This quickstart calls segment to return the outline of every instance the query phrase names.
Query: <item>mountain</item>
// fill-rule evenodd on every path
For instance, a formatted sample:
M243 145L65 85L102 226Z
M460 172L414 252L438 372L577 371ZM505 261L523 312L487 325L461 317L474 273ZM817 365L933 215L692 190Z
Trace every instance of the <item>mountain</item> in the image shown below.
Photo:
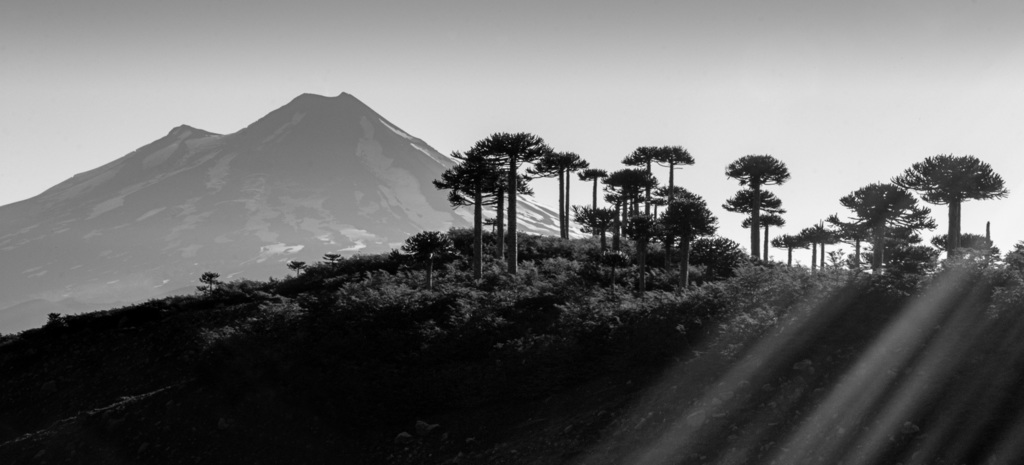
M0 307L11 311L0 310L1 334L41 325L46 313L70 299L95 309L150 298L195 285L203 271L218 271L223 279L260 278L287 273L283 263L290 260L315 261L328 251L345 254L385 252L400 245L406 237L419 231L471 226L472 210L451 208L444 193L430 183L456 162L393 124L348 93L333 97L304 94L234 134L220 135L182 124L165 136L101 167L74 176L31 199L0 207ZM523 232L556 235L557 213L526 198L521 200L520 227Z

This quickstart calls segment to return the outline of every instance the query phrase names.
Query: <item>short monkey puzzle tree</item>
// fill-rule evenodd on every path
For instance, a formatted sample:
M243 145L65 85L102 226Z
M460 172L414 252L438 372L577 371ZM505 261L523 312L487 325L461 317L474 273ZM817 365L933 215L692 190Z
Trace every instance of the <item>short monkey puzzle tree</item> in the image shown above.
M632 217L627 225L626 233L635 243L639 271L638 284L638 291L641 295L645 292L646 282L646 266L647 248L651 239L661 235L661 226L651 215L641 214Z
M861 188L841 198L840 203L856 215L855 222L865 225L872 232L872 271L880 271L885 260L885 243L891 229L910 233L924 229L935 229L936 223L930 216L930 209L918 205L918 201L908 190L893 184L876 183Z
M200 286L197 286L197 289L207 295L211 294L217 290L222 283L218 278L220 277L219 273L207 271L200 276L199 281L204 285Z
M681 255L680 266L680 287L685 288L689 286L689 266L691 250L691 244L696 238L715 234L717 227L717 220L707 207L706 202L697 195L689 195L671 201L661 219L661 222L668 235L679 238Z
M433 282L432 276L434 261L444 259L455 255L456 251L453 243L451 239L447 234L436 231L424 231L407 238L401 248L403 252L411 255L417 261L427 264L427 285L428 289L432 290Z
M787 249L787 266L792 267L792 254L794 249L804 249L808 248L809 244L804 238L798 235L784 235L773 238L771 242L772 246L779 248L783 248Z
M603 253L607 248L606 232L611 227L615 217L615 211L609 208L603 208L593 209L588 206L573 206L574 220L581 225L584 233L591 233L600 237L600 249Z
M892 179L893 184L906 189L917 191L925 202L940 205L948 205L948 228L945 249L949 255L955 255L957 250L962 247L961 238L961 206L964 201L1004 198L1009 194L1001 175L995 173L990 165L973 156L936 155L914 164L900 175Z
M288 268L296 273L297 278L306 267L306 262L302 261L293 260L286 263Z
M760 258L760 237L761 187L768 185L782 184L790 180L790 173L784 163L769 155L747 155L729 164L726 169L726 176L738 180L741 186L749 186L752 193L750 201L751 229L751 256L756 259Z

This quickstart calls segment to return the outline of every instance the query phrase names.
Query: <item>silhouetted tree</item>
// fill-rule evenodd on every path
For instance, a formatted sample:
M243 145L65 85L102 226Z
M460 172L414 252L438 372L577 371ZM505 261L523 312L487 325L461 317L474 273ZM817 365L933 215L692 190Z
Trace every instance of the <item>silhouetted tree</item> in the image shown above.
M590 165L578 155L571 152L547 152L527 171L531 176L540 177L557 177L559 184L559 225L560 237L564 239L568 238L569 177L571 173Z
M629 166L642 166L644 172L649 178L653 176L651 170L652 164L660 155L662 151L660 147L648 146L644 146L636 149L622 160L623 164ZM644 199L645 205L644 215L651 215L650 209L651 191L653 184L648 184L644 186L645 195Z
M427 263L427 283L428 289L432 289L432 273L434 260L443 259L455 254L456 252L451 239L447 234L436 231L424 231L407 238L402 247L402 251L413 256L415 260Z
M960 249L954 255L969 259L978 258L982 258L1000 254L999 250L990 239L983 235L968 233L962 233L959 241L960 245ZM949 242L946 234L942 234L933 237L930 242L937 249L941 252L948 252L946 248Z
M787 266L792 267L792 253L794 249L801 249L808 248L809 244L804 238L798 235L784 235L774 238L772 241L772 245L777 248L783 248L787 249Z
M741 247L738 243L730 239L718 236L702 237L695 240L691 243L690 263L695 266L703 266L705 270L705 280L711 280L718 278L727 278L735 275L735 270L747 259Z
M340 254L331 252L330 253L326 253L323 255L323 259L328 262L328 263L335 264L340 260L341 256Z
M861 267L861 246L863 242L871 237L870 228L864 223L862 219L856 219L853 221L847 222L841 221L837 214L832 214L825 220L835 228L836 234L838 239L852 244L855 248L855 253L853 259L852 267L859 270Z
M623 211L621 215L623 219L640 213L638 207L641 193L647 189L657 185L657 181L653 176L641 169L621 169L610 174L604 181L606 190L618 194L618 200L622 203Z
M615 217L615 211L609 208L599 208L595 210L588 206L573 206L574 213L576 222L581 225L584 233L592 233L600 237L600 245L602 253L607 249L606 242L606 232L613 224Z
M286 263L287 267L291 270L295 272L298 277L306 267L306 262L293 260Z
M654 160L658 164L669 168L668 194L667 202L673 200L673 188L675 187L674 178L674 171L677 166L686 166L693 165L695 161L691 154L684 148L680 146L666 146L658 148Z
M484 153L505 161L508 168L508 179L506 191L508 195L508 234L507 239L509 247L507 271L511 274L516 274L518 270L517 205L517 197L514 193L517 189L520 180L518 170L523 164L535 162L551 150L539 136L527 133L497 133L490 136L482 142L481 148Z
M747 155L729 164L726 169L726 176L738 180L741 186L749 186L753 193L750 204L751 224L751 256L756 259L760 257L760 250L759 246L761 191L762 186L778 184L782 184L789 180L790 174L785 164L769 155Z
M698 196L690 194L671 201L660 220L666 232L668 237L678 237L680 242L680 286L685 289L689 284L689 268L692 242L699 237L714 235L717 230L717 220L707 207L706 202Z
M218 287L222 285L222 282L217 279L220 277L219 273L206 271L200 276L199 281L204 285L200 286L197 286L197 289L205 294L212 294Z
M453 152L452 157L462 162L443 172L441 179L432 181L437 188L449 190L448 201L455 207L473 205L473 230L474 236L472 266L474 279L482 279L483 243L483 205L497 203L498 192L503 190L502 171L493 158L487 156L478 142L475 146L463 153ZM524 179L520 184L521 189L526 189L526 183Z
M645 214L635 215L629 220L626 232L629 237L634 240L636 248L639 272L638 283L638 291L641 295L645 292L646 282L646 264L647 250L650 240L661 235L660 226L659 222L655 220L653 216Z
M973 156L936 155L914 164L900 175L892 179L892 183L903 188L917 191L925 202L940 205L948 205L948 225L946 250L954 254L961 246L959 241L961 237L961 206L964 201L1003 198L1009 194L1001 175L995 173L990 165Z
M840 199L840 203L856 215L856 221L869 227L873 235L872 270L880 270L884 261L886 236L890 228L901 228L912 232L924 229L934 229L936 225L934 220L929 217L930 209L919 206L917 201L907 189L891 184L882 184L876 183L861 188Z
M595 169L591 168L582 170L578 175L579 179L582 181L593 181L593 199L591 208L597 210L598 188L599 180L606 178L608 174L604 169Z
M761 223L764 229L763 240L763 261L767 262L769 259L769 230L771 226L781 227L786 225L786 222L781 215L774 213L769 213L761 216ZM741 224L742 228L747 228L751 227L752 217L747 217Z
M614 250L612 251L606 251L601 254L601 262L602 264L611 268L611 288L612 294L615 294L616 288L616 269L628 265L629 261L628 257L621 251Z

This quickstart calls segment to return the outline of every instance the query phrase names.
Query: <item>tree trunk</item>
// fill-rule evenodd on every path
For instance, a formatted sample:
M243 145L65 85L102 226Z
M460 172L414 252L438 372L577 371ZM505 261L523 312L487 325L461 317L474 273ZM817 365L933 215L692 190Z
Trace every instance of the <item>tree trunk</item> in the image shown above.
M508 262L508 268L507 270L509 274L517 274L518 269L517 240L517 162L516 154L512 153L510 157L508 184L508 251L507 256Z
M483 202L482 197L482 189L478 186L474 194L474 233L473 256L473 272L474 280L480 280L482 277L482 258L483 254L482 221L483 220L482 207Z
M615 214L612 245L614 251L620 251L621 241L620 237L621 233L621 214L623 201L619 200L621 201L616 202L615 209Z
M428 290L432 290L432 273L433 263L432 258L428 260L427 278Z
M496 223L497 229L496 244L494 253L496 258L501 259L505 259L505 226L504 222L505 210L505 202L504 189L499 189L498 191Z
M763 248L764 248L763 253L763 260L768 263L769 255L769 225L766 224L764 227Z
M651 211L651 186L649 183L646 187L645 200L645 215L650 215ZM651 161L649 158L646 165L646 172L649 176L651 173Z
M811 269L812 273L816 272L817 266L817 243L812 242L811 244L812 256L811 265Z
M858 237L855 241L855 256L854 261L855 265L858 270L860 269L861 261L861 241Z
M759 236L760 230L760 220L759 216L760 210L760 196L761 196L759 184L751 183L750 186L754 193L751 203L751 257L756 260L760 258L760 249L759 245L760 240Z
M820 267L823 271L825 268L825 256L826 254L825 249L826 243L822 242L820 246L821 248L820 263Z
M596 213L597 208L598 190L598 186L599 178L594 176L593 193L593 197L592 210ZM602 234L602 241L603 239L603 232ZM596 230L595 233L596 236Z
M664 245L665 257L665 269L667 270L671 269L672 263L672 256L671 251L674 238L671 234L666 234ZM674 199L674 163L670 162L669 165L669 182L668 201L667 205L670 205ZM657 216L656 212L654 216Z
M601 229L599 235L600 233L600 242L601 252L605 252L607 250L606 237L606 229Z
M885 230L884 226L876 227L876 231L873 243L872 266L872 270L875 271L880 272L884 261L885 235Z
M559 236L564 239L565 223L565 181L564 170L559 170L558 174L559 188L559 201L558 205L559 210L558 214L559 220Z
M946 245L947 253L947 259L957 256L957 249L961 248L960 239L960 214L961 202L954 200L949 203L948 210L948 225Z
M792 257L793 247L792 249L791 247L787 249L788 253L788 258L787 265L788 267L792 267Z
M569 239L570 221L570 208L571 204L570 197L570 190L571 172L567 170L565 178L565 207L564 238Z
M690 244L690 240L686 238L681 238L680 245L681 254L680 267L680 275L682 288L684 289L688 288L689 282L689 268Z

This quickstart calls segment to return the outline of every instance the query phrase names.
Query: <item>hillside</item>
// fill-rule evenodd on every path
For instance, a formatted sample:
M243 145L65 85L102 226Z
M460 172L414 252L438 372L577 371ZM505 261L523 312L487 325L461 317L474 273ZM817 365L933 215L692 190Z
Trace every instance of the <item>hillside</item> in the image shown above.
M524 236L525 260L518 276L505 275L493 261L481 282L474 283L461 257L438 269L434 290L425 290L422 266L400 255L367 255L311 266L302 275L267 281L232 281L209 291L90 314L55 317L43 328L3 337L0 347L0 458L3 463L717 463L990 463L1017 463L1022 455L1015 436L1024 407L1015 394L1024 386L1020 312L1024 299L1021 260L950 262L936 275L873 275L840 270L813 273L798 267L741 265L731 277L676 292L670 275L654 271L646 296L621 292L635 277L630 268L618 270L619 292L610 292L611 271L592 260L596 242Z

